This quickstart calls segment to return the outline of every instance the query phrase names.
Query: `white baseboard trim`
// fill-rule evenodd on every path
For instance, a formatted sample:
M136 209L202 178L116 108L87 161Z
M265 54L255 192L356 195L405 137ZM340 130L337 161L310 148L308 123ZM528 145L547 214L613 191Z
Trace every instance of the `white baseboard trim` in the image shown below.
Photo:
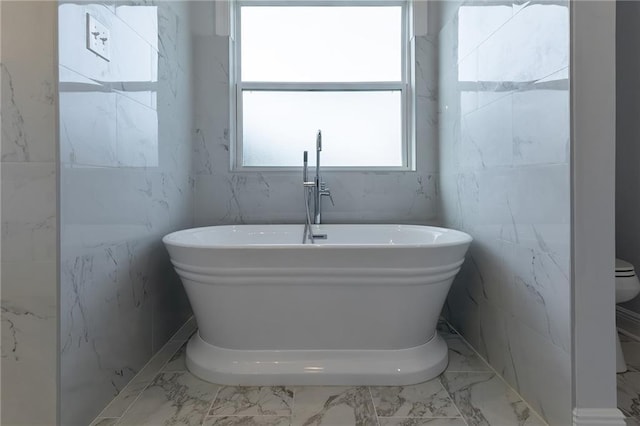
M616 320L617 328L625 334L635 339L640 341L640 314L620 306L616 306Z
M621 411L615 408L575 408L573 414L573 426L626 426L625 417Z

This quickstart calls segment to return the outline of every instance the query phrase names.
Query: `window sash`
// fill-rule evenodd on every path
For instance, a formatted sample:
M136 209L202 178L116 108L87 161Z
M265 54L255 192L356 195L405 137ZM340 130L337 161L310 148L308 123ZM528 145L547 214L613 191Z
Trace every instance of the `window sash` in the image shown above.
M407 85L403 82L371 82L361 83L357 82L341 83L298 83L276 82L238 82L237 86L240 91L247 90L293 91L374 91L397 90L404 90Z
M249 90L256 91L377 91L401 91L402 136L401 144L402 165L397 167L354 166L350 167L325 167L329 170L354 171L406 171L413 170L415 166L415 135L413 130L415 109L415 99L411 85L413 68L409 62L412 57L410 53L411 43L409 33L409 13L408 0L238 0L235 5L233 35L230 39L230 61L234 68L230 74L231 82L230 101L231 117L231 171L278 171L297 170L302 166L243 166L243 134L242 93ZM340 7L367 6L402 6L401 29L402 33L401 56L402 60L401 81L380 82L244 82L240 79L242 75L241 52L241 16L240 9L244 6L283 6L287 7L322 6Z
M407 0L237 0L236 4L238 7L249 6L272 6L295 7L305 6L312 7L317 6L344 7L352 7L393 6L400 6L405 7L407 3Z

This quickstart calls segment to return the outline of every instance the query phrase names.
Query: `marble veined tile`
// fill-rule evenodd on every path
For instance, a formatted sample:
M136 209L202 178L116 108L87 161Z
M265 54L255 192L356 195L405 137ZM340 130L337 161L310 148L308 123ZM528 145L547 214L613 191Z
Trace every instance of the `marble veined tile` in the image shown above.
M441 384L439 379L434 379L417 385L403 386L370 387L370 389L377 415L381 417L459 417L460 414L446 391Z
M159 159L158 118L158 112L126 97L118 95L116 99L116 116L117 131L116 136L117 160L119 167L159 167Z
M301 387L296 389L295 396L295 404L293 409L292 426L321 426L347 425L364 426L372 426L377 425L375 410L369 390L365 387Z
M469 426L481 426L514 425L522 426L545 425L545 423L536 416L526 403L497 376L493 373L475 372L467 372L451 373L445 372L441 377L443 385L452 397L456 405Z
M461 418L386 418L382 417L378 419L379 426L466 426L465 421Z
M220 389L219 393L210 410L209 415L214 416L259 416L263 415L280 416L290 416L294 397L294 392L293 388L281 386L263 387L226 386Z
M617 375L617 404L619 409L623 411L626 415L640 417L640 372L632 371L628 371Z
M449 363L446 372L459 372L482 371L490 371L488 366L469 346L459 335L451 335L444 337L448 346Z
M161 372L134 404L128 410L119 422L120 425L178 425L201 426L208 409L218 390L219 386L198 379L194 376L187 372Z
M225 416L223 417L207 417L202 426L290 426L290 416L284 416Z

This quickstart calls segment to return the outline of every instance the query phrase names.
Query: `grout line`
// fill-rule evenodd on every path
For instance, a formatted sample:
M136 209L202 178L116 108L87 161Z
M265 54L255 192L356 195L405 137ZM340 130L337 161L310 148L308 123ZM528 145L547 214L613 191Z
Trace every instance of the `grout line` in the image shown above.
M442 388L446 392L459 414L461 419L462 419L466 426L469 426L469 422L468 424L466 417L462 414L462 412L455 401L454 397L442 383L440 376L439 375L438 380ZM450 325L447 321L447 325L449 325L450 327ZM441 374L441 375L445 373L446 371L442 373Z
M160 365L158 369L152 374L151 383L155 379L158 373L161 372L166 365L173 356L182 346L180 342L174 341L169 341L157 352L145 366L141 369L139 374L153 361L163 355L164 351L168 349L169 344L174 344L178 345L177 349L168 356L166 361Z
M290 415L278 414L218 414L214 415L208 415L204 417L207 418L222 418L231 417L238 418L247 417L266 418L283 417L290 418L291 416Z
M195 323L195 318L192 314L192 316L188 318L182 326L173 334L169 340L170 341L176 341L180 342L184 341L188 341L192 334L197 330L197 326ZM176 336L180 334L182 331L188 327L192 327L193 325L193 331L190 335L183 339L176 339Z
M374 413L377 426L380 426L380 417L377 412L377 408L374 400L372 394L371 390L371 386L367 386L367 390L369 394L372 405L374 409Z
M512 9L512 15L505 21L501 24L487 36L462 58L456 61L458 65L468 57L475 52L479 50L479 48L495 35L495 34L505 26L524 10L528 6L524 6L519 9L516 13L513 13L513 6Z
M209 405L209 407L207 410L202 422L203 424L207 417L214 417L210 415L210 413L211 411L215 402L216 401L221 389L225 386L223 385L218 385L218 389L216 391L214 396Z
M442 383L440 376L439 375L437 379L441 386L441 387L444 391L449 397L452 403L456 409L459 415L459 418L462 418L466 426L467 425L468 426L468 422L467 422L460 409L457 405L451 393L446 389Z
M97 423L96 422L104 420L109 420L113 419L117 421L116 422L120 419L119 417L107 416L98 416L93 420L89 426L92 426Z
M444 320L449 327L456 332L456 333L471 350L489 367L490 371L478 372L464 372L467 373L492 373L501 380L506 387L517 395L521 400L530 410L543 424L548 426L548 422L540 416L540 414L523 398L521 394L512 387L493 367L487 361L484 357L480 355L474 347L468 343L466 339L459 333L457 329L450 324L447 320Z
M291 386L292 392L293 392L292 403L290 413L290 425L293 421L293 418L296 400L296 395L297 387L293 386Z
M184 343L185 341L179 339L177 340L173 340L175 336L181 331L190 320L190 319L174 333L174 334L149 360L130 381L129 383L133 382L142 372L143 370L157 358L158 358L169 345L173 345L179 343ZM161 365L160 369L154 374L154 379L157 372L161 371L168 361L183 345L180 345L171 355L167 361ZM153 381L153 379L150 380Z
M468 425L465 420L461 417L442 416L428 417L421 417L399 416L392 416L388 417L382 416L379 418L384 419L393 419L416 420L424 421L428 420L443 419L461 420L465 421L463 422ZM505 426L503 425L489 425L492 426Z
M567 66L561 68L548 74L533 81L534 84L542 80L544 80L548 78L565 70L568 70L569 68L568 64Z
M640 339L638 336L631 332L622 328L618 327L617 328L617 332L631 339L635 342L640 343Z
M113 402L122 394L125 392L133 380L133 378L109 403L105 406L101 412L96 418L115 418L120 419L124 414L133 404L149 385L153 381L143 382L139 382L144 385L133 400L125 409L120 416L103 416L101 415L106 409L110 407Z
M454 397L442 383L440 378L438 378L442 387L445 391L451 400L454 406L460 415L460 417L463 421L466 426L470 426L466 418L462 413L460 409L456 403ZM445 372L441 373L444 374L444 373Z
M122 414L118 419L119 419L116 423L116 425L121 421L130 410L137 401L139 400L141 396L144 392L153 382L153 380L152 380L147 383L143 389L136 397L133 401Z

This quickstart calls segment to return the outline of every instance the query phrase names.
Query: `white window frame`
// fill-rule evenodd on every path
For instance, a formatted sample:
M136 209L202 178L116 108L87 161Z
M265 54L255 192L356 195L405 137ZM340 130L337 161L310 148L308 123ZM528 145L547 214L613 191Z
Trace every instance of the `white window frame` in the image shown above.
M401 138L402 166L326 166L324 170L351 171L398 171L403 172L416 170L416 132L415 61L415 39L411 33L411 0L236 0L231 2L231 20L229 57L230 63L230 170L237 171L267 172L272 171L297 171L303 166L247 166L242 164L243 157L242 112L242 90L287 91L400 91L401 95L402 133ZM301 82L292 83L286 82L241 82L241 15L240 8L244 6L330 6L334 7L349 6L401 6L402 26L402 80L398 82L337 82L333 83Z

